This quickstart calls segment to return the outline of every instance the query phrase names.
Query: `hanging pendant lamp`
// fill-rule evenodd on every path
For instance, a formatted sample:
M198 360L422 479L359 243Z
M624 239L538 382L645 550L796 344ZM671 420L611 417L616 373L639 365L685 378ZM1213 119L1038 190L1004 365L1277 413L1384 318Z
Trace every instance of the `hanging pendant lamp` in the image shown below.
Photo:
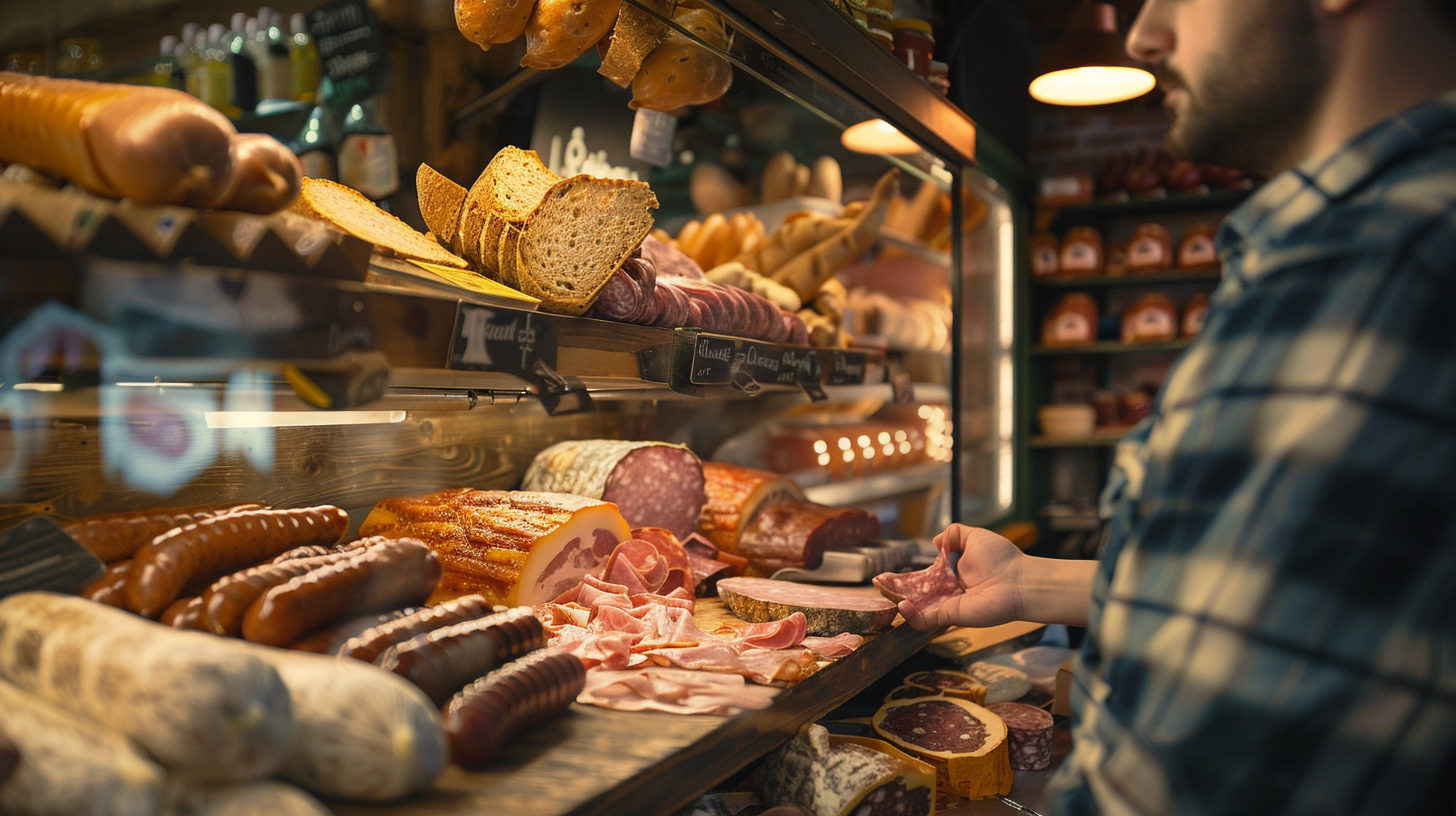
M1050 48L1042 60L1038 77L1030 84L1029 91L1033 98L1048 104L1079 106L1107 104L1135 98L1152 90L1156 83L1151 73L1137 66L1125 53L1122 36L1117 27L1117 10L1111 3L1084 1L1071 12L1066 34Z

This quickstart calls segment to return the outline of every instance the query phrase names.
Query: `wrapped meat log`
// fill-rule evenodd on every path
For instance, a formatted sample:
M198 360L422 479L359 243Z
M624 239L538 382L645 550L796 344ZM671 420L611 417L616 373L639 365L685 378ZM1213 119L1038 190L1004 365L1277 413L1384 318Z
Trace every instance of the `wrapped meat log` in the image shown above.
M582 440L563 442L546 449L535 457L522 482L522 490L567 493L613 503L632 527L655 527L667 529L680 539L692 532L705 504L703 464L686 446L654 442L637 442L617 440Z
M748 574L770 575L779 569L790 568L814 569L822 563L824 552L830 549L848 549L869 544L880 536L880 524L875 516L857 508L830 507L803 501L785 501L762 509L744 530L737 544L737 554L749 560Z
M803 492L795 483L777 474L718 462L704 462L703 467L705 481L706 503L699 522L699 532L716 546L729 553L736 553L739 538L760 508L790 500L804 500Z
M612 504L572 495L518 491L493 491L459 488L416 498L391 498L379 502L362 524L361 535L408 536L424 541L439 557L444 573L430 604L478 592L491 603L512 606L546 603L580 582L585 574L601 577L607 558L619 543L631 537L630 527Z

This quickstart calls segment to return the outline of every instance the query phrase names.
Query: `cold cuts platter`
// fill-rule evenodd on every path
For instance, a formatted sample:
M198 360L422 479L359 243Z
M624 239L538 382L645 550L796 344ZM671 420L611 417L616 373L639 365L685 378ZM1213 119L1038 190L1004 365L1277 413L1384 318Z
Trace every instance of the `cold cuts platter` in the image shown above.
M533 816L640 813L669 814L792 736L802 724L818 719L922 648L935 634L918 632L898 624L778 695L770 707L730 717L620 711L575 704L568 713L521 737L488 770L471 772L452 765L429 793L392 806L333 805L336 811L347 816L438 816L444 814L489 814ZM693 620L705 631L746 625L717 599L699 599ZM872 587L862 589L868 599L881 597Z

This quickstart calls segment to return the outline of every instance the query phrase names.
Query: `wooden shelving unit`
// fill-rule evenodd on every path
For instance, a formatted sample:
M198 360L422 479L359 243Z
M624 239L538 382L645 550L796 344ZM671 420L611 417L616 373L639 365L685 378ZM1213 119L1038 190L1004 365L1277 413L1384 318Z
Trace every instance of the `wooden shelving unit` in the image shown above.
M1070 346L1051 346L1039 344L1032 347L1033 355L1106 355L1144 353L1163 353L1183 351L1192 341L1185 339L1175 341L1156 343L1125 343L1118 341L1103 341L1094 343Z

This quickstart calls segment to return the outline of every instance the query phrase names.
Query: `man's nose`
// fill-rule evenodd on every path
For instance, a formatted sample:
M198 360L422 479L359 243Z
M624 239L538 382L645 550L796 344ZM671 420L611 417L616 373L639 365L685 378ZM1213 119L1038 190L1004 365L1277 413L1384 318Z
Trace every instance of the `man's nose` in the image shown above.
M1147 0L1130 29L1126 40L1125 49L1128 55L1137 61L1154 64L1164 60L1173 52L1176 42L1169 19L1173 0Z

